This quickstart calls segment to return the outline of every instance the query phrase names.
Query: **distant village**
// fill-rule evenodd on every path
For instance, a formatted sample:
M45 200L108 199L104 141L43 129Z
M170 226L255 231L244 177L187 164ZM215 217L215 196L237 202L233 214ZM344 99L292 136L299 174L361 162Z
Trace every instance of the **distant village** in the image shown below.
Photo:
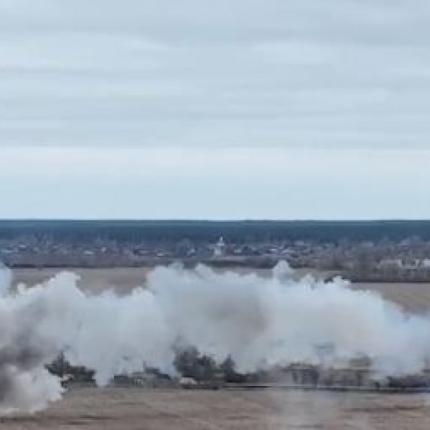
M239 266L261 268L272 268L279 260L285 260L294 268L311 268L347 277L354 281L386 282L397 281L424 282L430 281L430 242L413 237L397 241L384 240L359 242L342 239L336 242L320 242L300 240L243 241L236 243L220 237L215 241L195 241L185 238L178 241L161 240L157 241L122 241L99 238L86 241L73 241L53 239L48 236L27 235L22 237L0 239L0 260L5 264L12 267L32 267L36 268L51 267L128 267L151 266L181 261L186 265L194 265L200 262L217 267Z

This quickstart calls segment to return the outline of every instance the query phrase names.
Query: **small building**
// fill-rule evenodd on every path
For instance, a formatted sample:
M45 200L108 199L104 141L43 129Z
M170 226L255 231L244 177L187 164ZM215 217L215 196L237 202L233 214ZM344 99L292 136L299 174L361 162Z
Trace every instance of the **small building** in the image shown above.
M218 241L214 246L213 251L213 256L216 257L221 257L225 255L226 245L222 236L221 236Z

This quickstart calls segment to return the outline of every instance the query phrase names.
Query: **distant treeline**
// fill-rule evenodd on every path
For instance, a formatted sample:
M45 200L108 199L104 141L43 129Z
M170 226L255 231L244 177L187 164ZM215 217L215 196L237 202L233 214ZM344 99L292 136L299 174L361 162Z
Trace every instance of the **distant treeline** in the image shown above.
M87 221L80 220L70 221L48 220L2 220L0 224L0 239L8 239L25 236L48 237L54 240L73 241L90 241L98 238L112 240L131 242L148 241L176 241L186 238L196 242L215 241L222 235L226 241L238 243L258 241L289 240L306 240L318 242L337 242L341 240L360 241L376 241L385 239L396 241L412 237L418 237L424 240L430 240L430 221L174 221L123 221L119 220Z

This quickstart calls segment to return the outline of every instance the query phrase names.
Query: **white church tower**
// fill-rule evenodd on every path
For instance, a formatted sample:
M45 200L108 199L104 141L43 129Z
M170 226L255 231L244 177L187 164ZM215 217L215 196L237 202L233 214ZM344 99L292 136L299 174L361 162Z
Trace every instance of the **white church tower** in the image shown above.
M214 246L213 258L214 257L221 257L225 254L225 250L226 246L223 237L221 236L218 241Z

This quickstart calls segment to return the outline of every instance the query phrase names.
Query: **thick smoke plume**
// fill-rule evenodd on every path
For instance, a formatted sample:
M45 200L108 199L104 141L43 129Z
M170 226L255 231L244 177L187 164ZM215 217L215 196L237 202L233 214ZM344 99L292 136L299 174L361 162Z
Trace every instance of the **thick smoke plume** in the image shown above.
M174 373L173 363L178 346L192 346L220 362L231 356L240 371L253 371L296 362L341 366L353 358L365 356L371 359L374 369L382 374L399 375L420 371L425 367L430 356L430 317L405 315L396 305L387 302L373 292L349 290L347 282L339 279L325 283L309 277L294 282L287 264L281 263L274 270L271 278L264 279L255 275L240 275L232 272L216 273L204 265L190 271L177 266L155 268L143 285L124 297L108 291L98 295L86 294L76 286L78 277L72 273L62 273L43 284L29 288L22 286L15 291L9 289L10 277L7 271L1 269L0 326L0 406L2 413L17 410L35 411L60 398L62 390L58 378L44 369L61 351L71 364L94 369L96 381L99 385L107 384L115 374L141 370L144 365Z

